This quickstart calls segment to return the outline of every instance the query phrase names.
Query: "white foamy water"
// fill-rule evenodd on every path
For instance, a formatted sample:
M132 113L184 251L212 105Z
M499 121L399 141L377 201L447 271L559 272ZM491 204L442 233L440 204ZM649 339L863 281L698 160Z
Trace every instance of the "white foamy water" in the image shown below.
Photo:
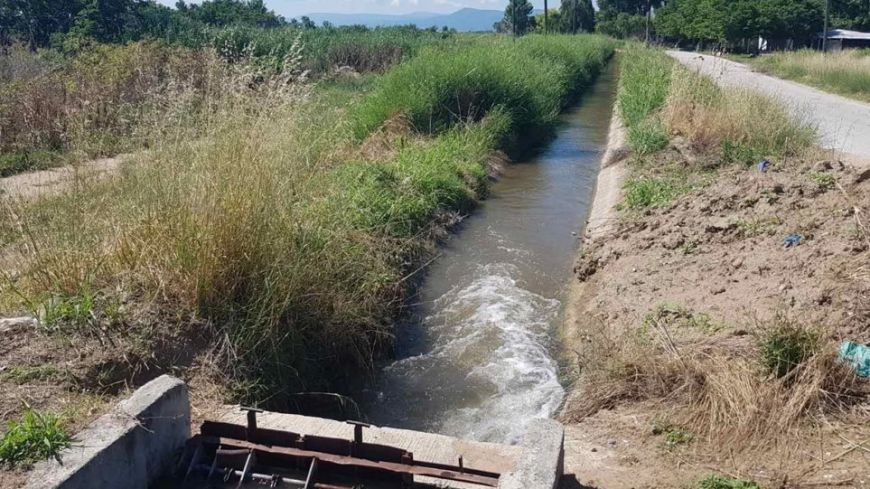
M440 376L441 368L464 373L463 385L441 385L444 389L473 390L467 396L477 400L474 405L446 411L438 422L438 432L488 441L516 442L521 438L529 421L535 418L551 416L561 403L564 391L558 380L558 366L550 355L548 334L561 306L559 300L546 298L522 288L513 276L520 272L516 266L501 263L479 266L470 284L455 287L436 300L433 309L437 311L422 321L430 335L436 338L431 352L397 361L387 369L387 376L429 376L424 382L453 382L454 376Z

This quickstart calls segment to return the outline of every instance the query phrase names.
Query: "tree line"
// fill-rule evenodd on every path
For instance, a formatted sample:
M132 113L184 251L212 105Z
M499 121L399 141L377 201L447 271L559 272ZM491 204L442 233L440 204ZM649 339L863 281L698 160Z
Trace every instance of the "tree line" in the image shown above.
M823 29L825 1L829 2L831 27L870 31L870 0L598 0L598 11L593 10L591 0L563 0L558 8L549 12L547 18L548 32L586 32L595 31L621 38L654 36L662 40L677 43L713 43L733 46L742 45L746 46L759 37L770 39L790 39L799 45L808 43ZM544 14L532 15L533 7L529 0L510 0L503 20L495 25L497 31L521 34L543 30Z
M170 41L190 38L206 29L235 26L268 28L293 27L304 29L317 29L315 22L305 16L288 20L268 8L262 0L205 0L196 4L179 0L172 9L153 0L0 0L0 48L16 41L24 43L32 50L48 47L60 48L65 51L74 51L85 42L95 41L105 43L122 43L148 38L164 39ZM349 26L349 30L369 30L363 26ZM328 30L334 27L325 21L320 27ZM429 31L438 30L432 26Z

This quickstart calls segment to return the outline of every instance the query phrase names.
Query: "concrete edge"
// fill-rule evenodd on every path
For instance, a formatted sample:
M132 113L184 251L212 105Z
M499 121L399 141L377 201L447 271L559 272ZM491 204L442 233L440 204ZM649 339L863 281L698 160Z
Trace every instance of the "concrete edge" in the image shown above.
M166 374L149 382L137 390L127 399L122 401L111 411L96 420L74 437L73 446L61 452L60 461L52 460L39 463L31 474L25 487L29 489L89 489L114 488L147 489L150 483L173 468L177 456L190 435L190 406L187 385L182 381Z
M549 419L539 419L532 422L522 444L522 453L516 468L499 479L498 489L556 489L560 482L564 469L564 428L559 422Z

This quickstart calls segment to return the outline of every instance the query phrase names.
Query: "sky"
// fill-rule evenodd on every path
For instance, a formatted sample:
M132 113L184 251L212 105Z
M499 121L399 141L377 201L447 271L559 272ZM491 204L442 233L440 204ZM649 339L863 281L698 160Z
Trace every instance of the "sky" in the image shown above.
M467 7L483 9L493 9L502 10L507 4L507 0L264 0L268 7L287 18L297 17L305 14L317 12L342 13L360 13L401 14L424 11L425 12L448 13ZM543 0L535 0L531 2L537 8L543 8ZM158 0L162 3L173 7L175 0ZM559 0L549 0L550 8L558 7Z

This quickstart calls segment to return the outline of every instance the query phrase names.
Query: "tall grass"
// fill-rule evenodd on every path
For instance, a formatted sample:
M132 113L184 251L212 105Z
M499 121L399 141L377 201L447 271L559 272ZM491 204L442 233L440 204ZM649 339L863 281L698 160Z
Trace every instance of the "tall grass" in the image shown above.
M625 49L621 57L618 105L621 117L627 129L629 146L640 154L648 154L663 148L667 143L669 137L657 114L667 99L674 62L662 52L648 49L632 44Z
M461 67L486 66L492 78L482 85L466 72L451 71L458 80L449 86L462 93L492 88L483 98L489 105L467 106L477 117L454 120L432 138L411 131L399 121L384 119L370 125L372 133L361 145L352 134L355 122L327 91L322 93L296 78L275 75L301 72L305 63L291 56L294 67L271 70L242 71L244 64L208 63L207 79L217 87L202 101L193 87L180 86L177 93L167 94L164 115L140 130L156 136L149 152L139 155L116 180L83 181L69 193L28 205L3 205L0 226L13 231L18 275L5 277L27 308L45 312L47 304L88 294L94 325L100 328L111 312L124 311L119 322L145 345L159 341L145 333L160 323L205 337L225 383L234 387L235 399L281 407L289 392L322 387L339 376L366 370L391 341L391 318L402 302L410 277L432 245L432 235L457 214L467 212L486 191L491 157L525 120L551 122L573 88L579 89L607 58L609 45L598 38L555 38L529 41L552 55L550 61L534 62L535 55L521 50L501 60L503 67L495 69L489 50L476 47L451 52ZM440 51L428 50L387 76L371 100L391 99L390 89L403 94L404 87L392 81L415 73L421 86L415 93L424 100L439 100L442 76L438 71L415 71L426 65L448 62ZM573 59L557 62L559 49L570 55L569 42L581 53L594 47L603 51L584 69ZM506 55L511 42L481 40ZM570 74L588 73L582 81ZM531 103L518 110L512 103Z
M621 74L618 102L621 116L627 128L629 144L637 154L651 154L663 149L675 135L684 138L694 152L703 156L710 166L723 162L751 163L763 157L794 156L815 143L815 131L806 121L796 120L775 100L748 89L722 90L706 77L677 65L663 52L630 45L621 56Z
M373 95L354 113L354 133L359 138L365 137L390 118L399 117L408 122L417 131L430 134L442 132L459 123L479 120L493 109L508 112L513 132L551 126L562 108L598 71L612 52L610 41L598 36L569 37L557 36L546 37L530 36L515 42L502 40L462 49L429 51L393 70L379 81Z
M793 52L780 52L762 56L752 61L753 65L774 75L814 86L824 90L861 100L870 102L870 49L848 50L824 54L813 50L801 50Z

